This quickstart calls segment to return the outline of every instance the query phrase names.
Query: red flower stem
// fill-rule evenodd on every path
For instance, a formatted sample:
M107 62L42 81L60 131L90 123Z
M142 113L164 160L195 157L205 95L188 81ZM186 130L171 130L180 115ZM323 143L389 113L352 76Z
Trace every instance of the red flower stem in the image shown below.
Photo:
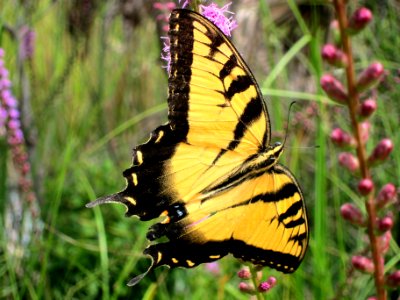
M368 167L365 150L365 146L361 138L360 124L357 120L357 109L359 105L359 95L356 88L356 84L351 44L350 38L346 31L348 23L346 12L345 1L341 0L335 0L333 1L338 18L343 48L343 51L348 55L348 64L346 68L346 72L348 95L349 100L347 104L349 109L349 113L353 130L354 136L357 142L357 146L356 150L359 161L362 178L372 178ZM374 225L376 218L376 210L373 191L367 197L365 203L366 210L369 216L367 224L368 226L368 234L370 242L375 269L374 270L374 276L378 299L381 300L386 300L386 291L384 287L384 266L379 247L378 239L374 232Z

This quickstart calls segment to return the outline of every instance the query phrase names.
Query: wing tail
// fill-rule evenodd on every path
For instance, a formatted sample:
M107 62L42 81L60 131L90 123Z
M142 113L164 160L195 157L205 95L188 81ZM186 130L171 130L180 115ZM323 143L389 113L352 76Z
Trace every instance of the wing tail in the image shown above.
M97 199L96 200L86 204L85 206L88 208L92 208L96 206L108 203L124 203L123 196L122 198L121 193L117 193L110 195L101 197Z

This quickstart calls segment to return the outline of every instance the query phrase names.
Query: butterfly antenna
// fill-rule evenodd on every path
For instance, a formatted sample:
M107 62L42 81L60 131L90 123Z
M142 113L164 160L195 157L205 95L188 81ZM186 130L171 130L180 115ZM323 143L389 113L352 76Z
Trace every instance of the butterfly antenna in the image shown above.
M298 102L295 101L291 102L288 110L288 112L286 126L286 131L283 143L283 145L286 145L286 141L289 134L289 125L290 113L293 105L297 103Z

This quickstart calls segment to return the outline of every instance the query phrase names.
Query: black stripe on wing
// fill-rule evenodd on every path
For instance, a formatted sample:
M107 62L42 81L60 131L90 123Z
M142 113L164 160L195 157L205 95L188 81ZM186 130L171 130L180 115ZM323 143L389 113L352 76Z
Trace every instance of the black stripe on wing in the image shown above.
M275 202L284 201L289 198L294 196L297 192L300 195L298 187L292 183L288 183L281 188L275 192L264 193L245 200L233 206L226 208L227 209L242 206L246 206L260 201L265 202ZM303 200L300 196L300 199L289 206L285 212L279 215L278 220L281 223L287 228L293 228L299 225L305 224L306 220L302 217L296 219L288 222L285 222L286 219L293 217L297 215L299 211L303 210Z
M144 254L152 256L153 261L149 270L161 265L167 265L172 268L179 267L192 268L202 263L214 261L219 259L230 253L235 257L245 261L249 261L256 265L268 266L284 273L292 273L297 269L303 257L299 257L286 253L256 247L241 240L229 239L218 241L208 241L205 243L199 243L195 240L187 239L178 239L171 242L161 243L152 245L145 249Z
M169 32L170 42L170 52L171 58L169 80L168 78L169 92L168 103L169 109L168 117L172 128L183 140L186 137L189 130L188 117L189 104L190 82L192 73L191 71L191 67L193 60L194 30L193 21L190 17L184 17L172 12L170 20L170 28ZM185 14L187 11L180 11L179 14Z
M228 89L225 93L226 97L230 100L237 94L246 91L249 87L254 85L254 82L250 76L246 75L240 75L234 80L233 80ZM261 99L257 98L258 101L262 101Z
M234 68L238 66L238 64L237 59L235 55L231 55L229 58L229 59L224 65L219 74L221 81L222 81L231 73Z

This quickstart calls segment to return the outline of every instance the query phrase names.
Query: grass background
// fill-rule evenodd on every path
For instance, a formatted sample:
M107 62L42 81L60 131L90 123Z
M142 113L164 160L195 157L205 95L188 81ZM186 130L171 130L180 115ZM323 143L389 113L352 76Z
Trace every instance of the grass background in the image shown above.
M236 288L240 280L235 276L241 264L230 256L219 261L220 273L215 275L202 265L192 270L158 268L133 289L126 286L127 280L147 269L149 262L141 254L146 245L145 232L152 222L140 222L134 218L124 218L124 208L115 204L89 210L84 207L87 202L124 188L123 170L130 166L132 147L146 140L152 129L167 120L167 78L160 59L160 24L156 23L152 1L134 1L134 10L130 15L121 4L128 1L60 1L40 0L32 1L0 0L0 45L6 52L5 63L10 72L15 96L20 99L26 96L26 86L30 91L30 107L24 107L24 117L31 120L24 129L28 138L32 173L40 214L34 218L30 217L28 205L18 195L17 177L5 139L0 138L0 222L4 228L0 233L0 299L201 299L249 299ZM349 262L352 254L364 252L366 245L365 231L342 222L339 213L340 205L349 201L357 203L363 209L363 200L354 190L359 179L341 168L336 160L339 150L329 142L329 133L334 126L350 129L346 110L330 102L319 89L319 78L327 69L342 79L342 71L331 69L321 62L320 47L331 37L327 28L333 17L332 7L321 2L299 5L289 0L277 6L273 1L234 1L230 11L235 11L239 27L234 33L234 41L255 74L266 100L273 122L274 140L281 140L285 133L288 105L294 100L299 101L289 119L289 141L283 160L299 180L304 190L310 221L311 236L309 250L300 268L292 275L284 275L268 269L264 269L264 276L276 275L279 283L265 298L272 299L363 299L374 294L373 277L351 271ZM387 76L378 90L378 110L372 119L373 126L368 146L370 152L381 138L390 137L396 146L389 160L372 171L377 188L388 182L400 186L400 161L398 127L400 116L399 93L400 6L397 2L388 0L377 3L373 1L353 2L350 7L366 4L374 13L374 21L364 32L352 39L357 70L362 70L373 60L381 60L387 71ZM18 55L20 44L18 33L24 24L34 30L36 35L34 57L22 62ZM400 266L399 231L396 227L386 263L387 269ZM397 291L392 291L392 299L397 299ZM398 218L398 208L392 212Z

